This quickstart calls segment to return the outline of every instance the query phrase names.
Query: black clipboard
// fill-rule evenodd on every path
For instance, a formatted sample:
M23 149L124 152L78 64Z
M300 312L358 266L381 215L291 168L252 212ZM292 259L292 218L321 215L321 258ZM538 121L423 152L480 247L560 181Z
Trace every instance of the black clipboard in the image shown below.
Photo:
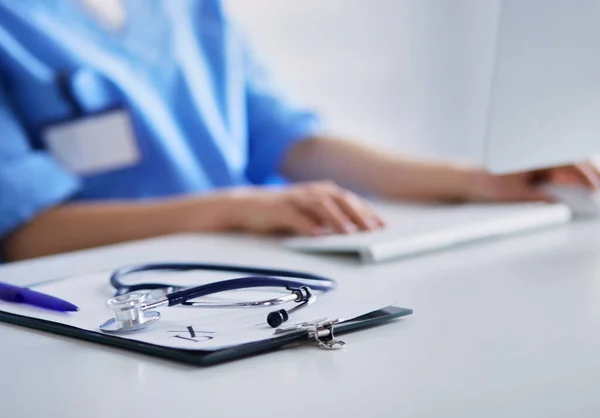
M93 342L172 360L179 362L201 366L208 366L282 349L301 343L311 341L317 341L310 327L295 329L265 340L229 347L217 350L189 350L165 347L148 343L122 338L99 332L90 331L64 324L46 320L0 311L0 321L7 323ZM411 309L392 306L388 306L357 317L332 324L326 330L331 337L379 325L413 313ZM319 325L315 325L315 330L322 330ZM322 341L327 341L327 337L320 337Z

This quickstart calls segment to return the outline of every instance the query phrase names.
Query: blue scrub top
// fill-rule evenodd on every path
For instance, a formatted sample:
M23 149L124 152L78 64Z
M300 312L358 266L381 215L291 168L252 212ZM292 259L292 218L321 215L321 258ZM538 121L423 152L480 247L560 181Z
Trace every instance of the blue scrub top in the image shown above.
M240 34L227 19L218 0L126 0L127 20L121 31L108 30L76 0L1 0L0 12L0 237L28 221L42 210L68 200L147 198L206 192L219 187L264 183L276 173L277 166L293 143L315 134L319 126L314 114L291 104L274 85L265 70L252 55ZM141 161L130 167L80 177L69 172L50 155L39 138L43 128L54 122L75 118L77 109L65 98L64 87L56 81L64 79L76 103L87 114L94 114L115 108L126 108L131 116Z

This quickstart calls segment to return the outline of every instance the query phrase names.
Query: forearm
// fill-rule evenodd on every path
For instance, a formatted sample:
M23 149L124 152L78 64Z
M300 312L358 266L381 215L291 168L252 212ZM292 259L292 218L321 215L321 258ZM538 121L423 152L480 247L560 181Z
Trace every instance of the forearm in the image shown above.
M332 138L311 138L297 144L288 154L282 167L282 174L295 181L307 181L331 179L343 186L357 191L391 199L428 200L460 200L468 198L468 193L475 168L444 162L430 161L395 155L360 144Z
M130 202L70 204L56 207L40 214L30 222L15 231L3 240L2 247L5 259L13 261L110 244L168 234L189 231L216 231L228 228L224 207L226 203L223 196L215 195L210 197L189 199L176 199L150 203Z

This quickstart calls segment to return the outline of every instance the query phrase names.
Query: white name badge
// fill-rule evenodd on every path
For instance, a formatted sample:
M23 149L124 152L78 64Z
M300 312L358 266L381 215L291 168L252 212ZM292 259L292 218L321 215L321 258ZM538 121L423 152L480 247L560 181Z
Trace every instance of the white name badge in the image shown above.
M96 19L111 30L117 31L123 29L127 20L127 9L124 0L78 0Z
M136 165L141 161L141 157L128 111L123 110L115 110L104 113L85 117L47 127L42 134L42 138L48 150L56 160L68 170L79 175L94 175L126 168Z

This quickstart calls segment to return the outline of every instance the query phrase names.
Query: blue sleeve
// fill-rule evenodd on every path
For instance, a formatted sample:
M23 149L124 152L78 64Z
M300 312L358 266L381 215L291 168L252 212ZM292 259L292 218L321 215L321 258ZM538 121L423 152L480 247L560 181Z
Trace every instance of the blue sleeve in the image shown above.
M247 178L254 183L264 183L278 174L277 170L279 165L293 144L317 134L321 132L321 124L316 114L308 109L297 106L290 101L276 85L266 69L256 59L246 47L246 99L249 141L249 153L248 166L246 172Z
M38 213L67 199L77 191L79 186L79 180L73 175L67 172L61 167L45 152L32 149L25 133L11 109L4 93L0 89L0 239L13 230L35 217Z

